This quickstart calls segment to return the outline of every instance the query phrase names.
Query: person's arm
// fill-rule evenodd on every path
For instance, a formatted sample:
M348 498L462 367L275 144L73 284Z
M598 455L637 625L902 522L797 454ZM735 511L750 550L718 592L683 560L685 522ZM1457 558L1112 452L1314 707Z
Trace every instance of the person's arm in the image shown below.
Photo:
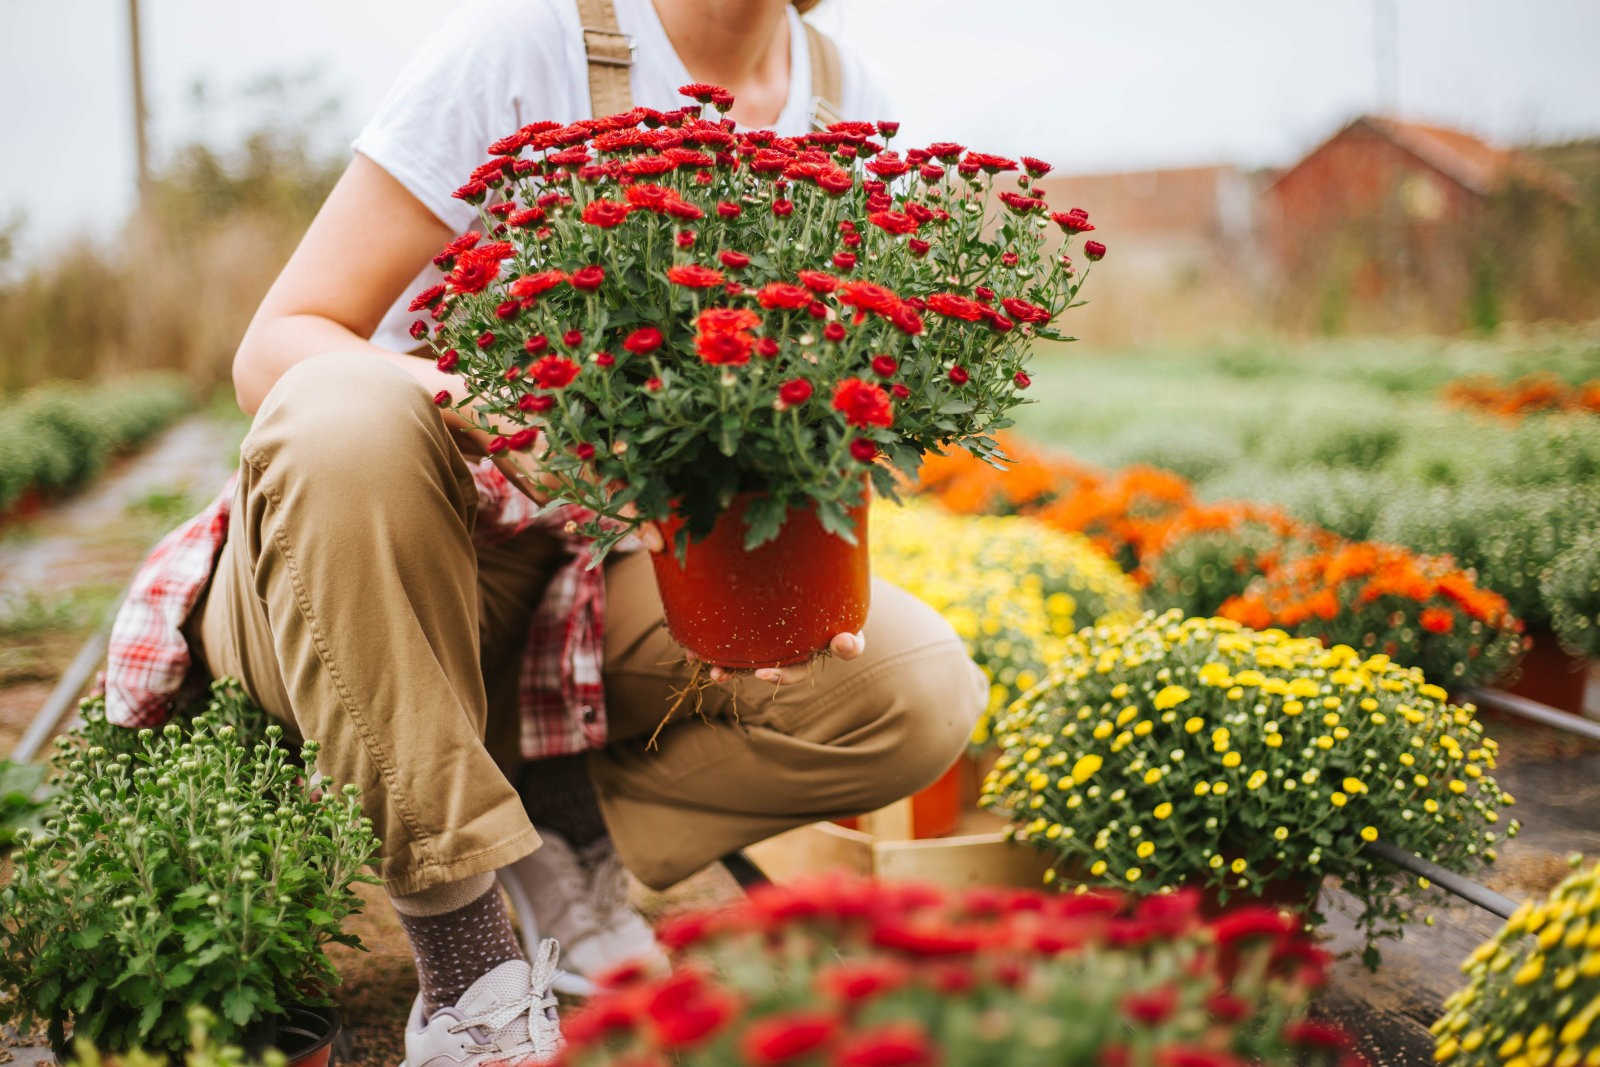
M417 379L430 394L445 388L458 398L464 394L460 382L425 360L387 350L366 340L405 287L454 234L395 179L363 155L356 154L263 300L240 343L233 362L233 379L240 408L252 415L281 375L299 361L324 353L353 352L389 361ZM457 428L465 425L459 415L445 413Z

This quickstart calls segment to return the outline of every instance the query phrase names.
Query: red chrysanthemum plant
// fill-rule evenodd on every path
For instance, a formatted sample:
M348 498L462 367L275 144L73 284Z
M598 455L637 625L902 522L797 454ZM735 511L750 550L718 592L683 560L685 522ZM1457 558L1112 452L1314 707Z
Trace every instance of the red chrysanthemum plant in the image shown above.
M1342 1030L1307 1019L1310 996L1323 982L1328 959L1304 934L1297 919L1263 907L1239 909L1207 922L1197 911L1198 893L1185 891L1133 901L1108 893L1061 894L984 888L961 892L833 878L783 887L768 886L721 911L687 913L665 921L659 935L680 961L671 975L656 976L629 964L602 978L600 994L565 1019L564 1067L639 1064L685 1067L883 1067L988 1067L995 1064L1087 1064L1168 1067L1290 1066L1357 1067L1363 1062Z
M956 443L987 458L1029 383L1026 361L1036 338L1063 339L1052 322L1074 302L1087 270L1075 272L1063 244L1092 229L1083 211L1053 212L1032 180L1049 169L1039 160L1019 162L945 143L899 152L886 147L895 125L845 122L797 139L738 129L706 107L727 110L731 97L712 86L685 86L696 104L665 113L643 108L571 125L535 121L489 146L489 158L454 195L479 209L483 230L453 240L437 259L445 279L415 297L413 337L430 345L443 369L460 375L465 396L439 395L496 434L492 451L523 451L549 474L556 496L590 510L596 560L640 522L680 518L677 551L707 533L739 492L755 494L744 511L747 550L773 539L792 509L813 508L824 529L852 542L851 510L861 499L864 475L892 496L892 466L913 477L924 453ZM992 196L995 175L1017 173L1017 190ZM1105 253L1097 242L1082 249L1090 261Z

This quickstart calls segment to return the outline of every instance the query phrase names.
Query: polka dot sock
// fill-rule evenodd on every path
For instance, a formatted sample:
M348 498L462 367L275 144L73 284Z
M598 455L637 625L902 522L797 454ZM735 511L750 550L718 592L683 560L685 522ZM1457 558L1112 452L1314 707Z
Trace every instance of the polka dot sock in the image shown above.
M508 960L525 958L514 932L503 900L491 877L487 889L463 906L435 914L407 914L406 910L416 910L416 898L393 898L402 926L412 946L426 1021L440 1007L454 1005L477 979Z

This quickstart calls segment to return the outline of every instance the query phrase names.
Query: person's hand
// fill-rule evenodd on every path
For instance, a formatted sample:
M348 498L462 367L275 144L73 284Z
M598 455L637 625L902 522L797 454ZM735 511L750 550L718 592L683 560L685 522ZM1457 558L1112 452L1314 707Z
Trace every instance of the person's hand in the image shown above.
M548 439L540 432L532 447L526 450L509 449L494 453L489 452L489 443L497 436L509 436L524 427L504 418L492 415L483 415L491 430L465 422L452 428L464 453L474 457L487 456L514 487L541 505L550 501L560 484L544 467L543 459L548 453ZM656 524L647 522L638 526L635 532L645 548L651 551L660 551L664 546L664 541ZM624 517L632 518L636 513L630 504L623 512Z
M759 668L752 672L757 680L780 686L801 681L809 677L809 662L780 668ZM864 653L866 645L864 633L858 632L836 634L828 645L828 652L836 658L847 661L855 659ZM721 683L742 673L712 666L708 674L713 682ZM687 653L691 663L695 658L692 653Z

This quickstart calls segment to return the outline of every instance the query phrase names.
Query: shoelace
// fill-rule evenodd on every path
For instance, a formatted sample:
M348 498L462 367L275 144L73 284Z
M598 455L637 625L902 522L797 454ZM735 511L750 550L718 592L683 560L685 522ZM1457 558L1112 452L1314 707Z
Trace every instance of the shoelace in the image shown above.
M482 1015L461 1020L448 1028L450 1033L471 1032L476 1040L480 1033L493 1038L520 1015L527 1015L527 1039L513 1041L509 1046L477 1040L469 1050L475 1053L495 1053L504 1055L527 1054L541 1058L553 1055L561 1049L561 1039L556 1014L557 998L552 989L559 959L559 943L547 937L541 943L533 961L528 994L497 1005Z

